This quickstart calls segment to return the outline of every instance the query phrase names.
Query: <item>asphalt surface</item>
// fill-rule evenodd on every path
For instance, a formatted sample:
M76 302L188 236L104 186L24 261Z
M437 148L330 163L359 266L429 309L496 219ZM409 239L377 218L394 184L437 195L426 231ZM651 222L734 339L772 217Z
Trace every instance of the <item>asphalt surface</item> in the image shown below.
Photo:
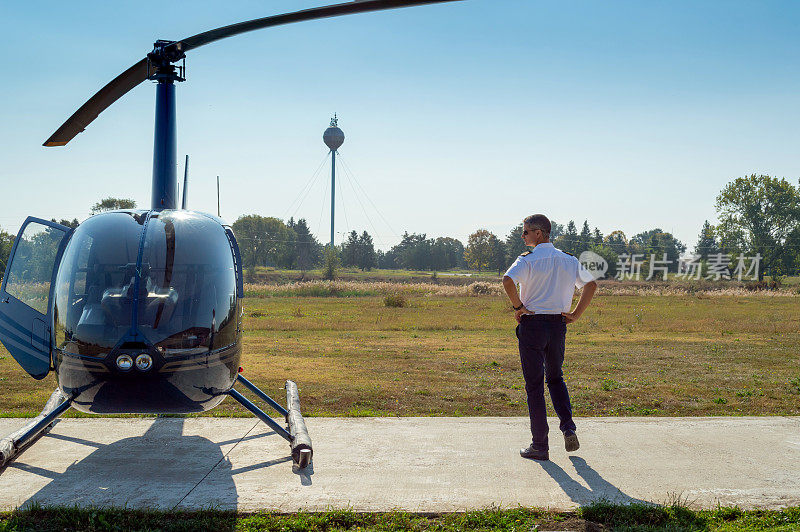
M315 448L311 467L299 471L292 465L288 443L254 418L65 419L0 471L0 509L12 509L34 501L48 505L109 505L139 508L207 508L290 511L347 508L359 511L401 510L431 512L445 512L479 508L528 506L569 509L597 500L667 503L678 500L700 507L735 505L745 508L773 508L800 505L800 417L671 418L576 418L581 447L577 452L566 454L555 420L551 419L551 462L538 462L521 458L517 451L529 442L527 418L310 418L306 420ZM0 437L27 423L23 419L0 419Z

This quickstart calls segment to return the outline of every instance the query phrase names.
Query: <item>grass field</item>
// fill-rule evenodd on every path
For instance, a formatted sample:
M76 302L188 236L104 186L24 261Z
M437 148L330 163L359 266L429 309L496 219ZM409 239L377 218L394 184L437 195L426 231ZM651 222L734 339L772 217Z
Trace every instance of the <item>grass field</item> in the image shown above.
M125 530L150 531L332 531L431 531L446 532L487 530L510 531L560 530L693 531L753 531L757 530L800 531L800 508L789 508L778 511L753 510L743 511L736 508L723 508L695 511L681 504L654 506L638 504L616 505L597 503L572 512L557 512L537 509L481 510L454 514L424 515L400 512L380 513L357 513L350 511L337 511L314 513L277 514L266 512L249 514L214 510L191 512L167 512L136 510L55 508L35 508L0 514L0 532L19 532L24 531L51 532Z
M496 286L463 287L345 283L332 290L331 285L273 286L247 286L243 365L247 377L279 399L283 381L290 377L299 383L304 414L315 416L446 416L477 415L526 416L524 386L518 360L513 315ZM565 373L577 416L800 415L800 298L795 294L710 295L706 292L671 295L618 295L602 289L583 318L568 328ZM37 382L26 375L5 350L0 350L0 410L4 416L36 415L55 386L54 375ZM229 399L208 415L251 415ZM403 307L386 307L383 296L387 291L399 295Z
M477 281L497 281L498 275L494 272L455 269L444 272L422 271L398 269L376 269L365 271L355 268L338 268L335 279L346 281L424 283L436 280L452 284L466 284ZM303 272L299 270L288 270L269 267L257 267L255 272L246 271L247 281L258 283L284 283L302 280L323 280L325 273L324 269L316 269Z

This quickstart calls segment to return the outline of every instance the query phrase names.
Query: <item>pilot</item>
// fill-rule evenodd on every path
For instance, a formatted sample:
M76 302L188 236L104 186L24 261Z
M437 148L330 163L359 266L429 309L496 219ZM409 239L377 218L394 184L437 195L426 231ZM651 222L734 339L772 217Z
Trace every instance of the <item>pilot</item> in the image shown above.
M564 437L566 450L571 453L579 448L569 395L562 373L565 347L566 325L579 319L589 305L597 286L593 277L574 256L555 248L549 239L552 224L544 214L535 214L524 219L522 237L527 246L533 246L533 250L522 253L503 276L503 285L514 309L517 323L516 332L526 390L532 436L530 447L520 450L521 457L544 461L549 460L548 429L543 382L546 379L553 406L560 420L560 428ZM575 287L583 288L577 307L570 312ZM521 286L518 294L516 284Z

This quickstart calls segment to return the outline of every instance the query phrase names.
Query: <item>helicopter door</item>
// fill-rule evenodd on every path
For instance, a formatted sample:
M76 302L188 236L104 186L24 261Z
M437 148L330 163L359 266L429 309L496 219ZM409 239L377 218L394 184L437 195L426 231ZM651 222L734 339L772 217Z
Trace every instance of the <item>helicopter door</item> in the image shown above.
M51 302L55 275L60 258L71 229L62 225L28 216L14 242L0 290L0 340L23 369L36 379L41 379L49 373L50 363L52 308Z

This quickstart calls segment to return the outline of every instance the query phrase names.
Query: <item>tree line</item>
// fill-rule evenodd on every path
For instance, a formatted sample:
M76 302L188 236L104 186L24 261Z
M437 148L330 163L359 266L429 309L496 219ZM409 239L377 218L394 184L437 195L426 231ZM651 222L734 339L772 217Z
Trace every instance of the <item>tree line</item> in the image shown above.
M602 256L608 264L608 276L616 275L618 265L627 257L635 255L643 257L642 274L648 274L653 259L668 263L668 272L677 272L680 256L690 253L697 257L705 272L710 259L723 255L732 261L739 254L762 257L758 273L760 281L765 274L773 276L800 274L800 186L796 187L784 178L753 174L735 179L726 185L716 198L715 208L719 222L715 225L706 220L699 232L697 243L691 251L669 232L657 227L629 236L618 229L605 235L585 219L580 227L571 219L565 224L551 220L552 228L550 238L555 247L577 256L587 250ZM331 268L336 264L368 270L373 268L439 271L464 268L502 273L526 247L521 237L522 223L515 225L502 237L484 229L479 229L468 236L466 244L453 237L430 238L424 233L404 233L399 243L386 251L376 250L372 236L366 231L351 231L342 243L326 256L325 247L311 232L305 219L283 221L277 218L252 214L239 217L232 225L241 249L244 266L252 273L257 265L305 271L323 266ZM119 208L135 208L135 202L125 199L107 198L92 206L92 214ZM0 275L4 272L15 236L0 229ZM60 224L77 227L76 220L60 220Z
M608 265L607 277L617 275L619 266L634 256L642 258L641 274L647 276L659 263L668 272L677 273L681 257L691 256L699 262L702 275L707 274L709 261L723 259L733 264L738 255L760 256L759 281L765 274L775 276L800 274L800 186L794 187L787 179L754 174L731 180L717 196L715 206L719 222L715 226L706 220L700 229L696 245L690 250L670 232L657 227L628 236L621 229L604 234L585 219L579 228L573 219L564 224L553 220L550 238L555 247L577 256L588 250L602 257ZM372 238L367 231L352 231L336 250L342 265L367 270L373 268L439 271L462 268L502 273L527 248L521 238L522 222L500 236L482 228L469 235L466 244L453 237L430 238L424 233L404 233L400 242L387 251L375 250ZM307 269L321 265L324 261L323 246L310 234L304 220L290 220L284 231L260 232L284 243L285 252L251 257L252 263ZM238 220L233 227L244 241L256 241L257 235L246 232ZM273 217L268 223L277 228L283 224Z

